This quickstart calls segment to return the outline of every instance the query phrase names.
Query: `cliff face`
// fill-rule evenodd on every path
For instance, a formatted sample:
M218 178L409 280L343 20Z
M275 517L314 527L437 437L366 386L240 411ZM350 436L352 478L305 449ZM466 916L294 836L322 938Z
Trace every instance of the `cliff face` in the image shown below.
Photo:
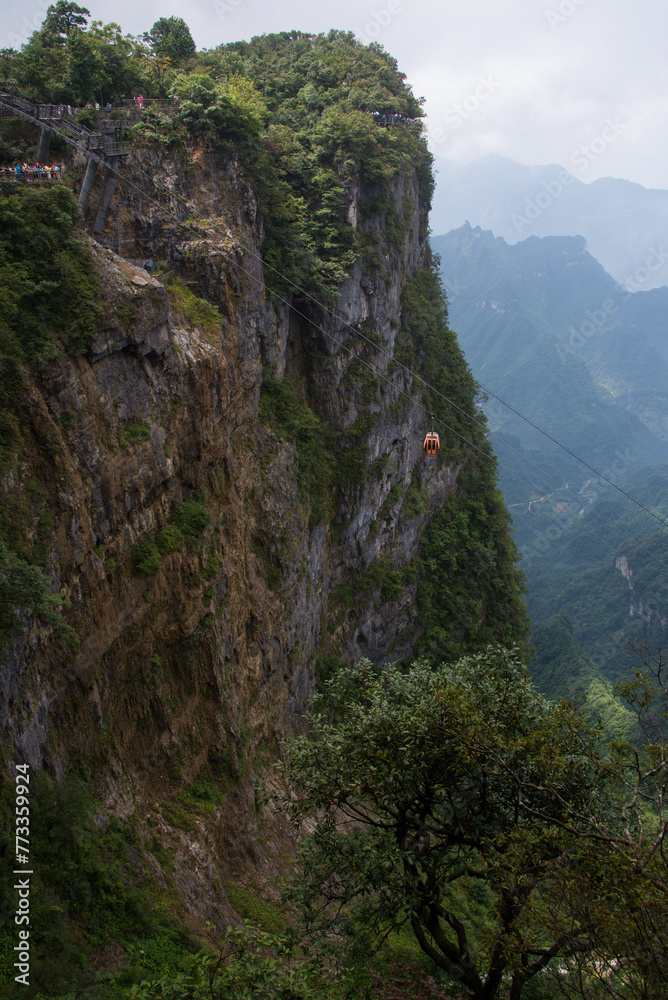
M39 769L45 766L61 778L82 761L108 811L123 819L134 815L143 831L158 829L176 853L176 886L194 918L218 917L226 902L219 878L249 859L258 864L258 823L267 822L278 838L289 834L270 807L258 810L251 780L288 727L296 722L315 683L315 661L366 655L377 661L409 657L416 634L415 579L400 574L416 556L423 527L457 482L458 464L425 459L421 449L426 419L408 375L391 361L402 311L401 290L426 262L425 216L416 175L397 177L387 185L406 237L399 248L387 241L383 213L358 221L376 190L358 179L348 187L348 219L375 235L382 265L370 271L357 264L341 288L335 315L303 299L268 294L259 257L263 229L254 194L233 155L195 152L187 162L153 152L136 161L131 183L119 191L122 231L220 310L216 329L186 320L187 308L152 275L96 244L92 247L103 290L104 322L87 356L62 356L45 377L31 381L21 408L26 433L20 467L7 487L24 493L37 516L49 512L46 569L66 603L65 619L80 635L78 652L57 648L37 619L24 612L21 631L5 649L0 696L6 748ZM214 776L225 793L210 815L197 818L195 831L180 831L162 806L204 773ZM309 430L290 435L276 408L260 406L268 382L291 387L290 405L308 418ZM143 171L148 171L183 201L157 205ZM316 504L319 452L328 454L326 497ZM307 437L316 471L304 487L304 453L298 450ZM409 486L420 503L405 505ZM175 525L182 544L168 544ZM186 202L199 224L188 225ZM362 341L344 323L364 332Z

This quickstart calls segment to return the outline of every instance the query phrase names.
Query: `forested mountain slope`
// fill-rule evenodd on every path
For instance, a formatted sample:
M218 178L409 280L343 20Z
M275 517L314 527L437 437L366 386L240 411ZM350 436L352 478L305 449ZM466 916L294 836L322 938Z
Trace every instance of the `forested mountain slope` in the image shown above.
M634 464L650 464L668 458L668 408L662 386L668 372L665 356L665 290L631 294L624 292L587 251L583 239L576 237L531 237L511 247L493 234L467 225L444 236L432 238L432 245L441 258L441 269L449 299L452 323L459 329L462 346L476 376L482 383L588 461L604 469L613 466L618 449L628 449ZM540 450L559 467L559 475L575 475L571 460L502 405L491 399L488 412L494 416L494 427L520 438L524 444Z
M516 414L491 395L485 403L500 464L500 482L510 510L528 581L529 609L538 656L532 673L550 695L585 689L593 677L619 678L638 663L626 647L630 641L664 643L668 606L665 593L666 529L661 526L668 510L664 463L667 457L668 398L665 394L668 288L627 294L588 252L581 237L531 237L512 246L492 233L465 226L432 240L448 295L452 320L473 373L488 390L516 409ZM612 484L619 484L660 520L615 491Z

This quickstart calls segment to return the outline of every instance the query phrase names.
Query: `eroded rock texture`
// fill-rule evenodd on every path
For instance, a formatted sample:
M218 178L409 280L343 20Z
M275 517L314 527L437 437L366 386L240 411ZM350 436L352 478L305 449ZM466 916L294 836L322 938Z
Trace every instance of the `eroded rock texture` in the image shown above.
M414 176L399 178L390 186L398 216L406 221L401 250L386 242L382 215L361 222L360 204L370 193L359 183L350 187L348 219L376 234L383 266L369 272L356 265L332 313L302 297L296 312L265 288L260 255L262 224L253 193L234 158L201 153L187 166L153 153L141 162L175 197L156 204L147 177L137 170L132 187L118 187L127 257L149 253L220 310L221 322L216 334L191 323L170 302L164 285L145 271L95 244L93 248L103 288L105 320L89 356L63 357L46 379L31 384L22 417L30 429L19 477L37 479L55 524L47 540L47 566L81 640L78 652L56 647L45 628L29 617L4 654L0 695L6 746L37 768L46 766L61 777L83 760L108 811L124 819L135 814L143 832L172 845L177 889L193 919L223 919L225 873L264 864L290 832L273 805L258 808L251 778L262 772L281 735L297 721L314 686L315 663L326 654L382 660L409 657L417 630L414 581L386 601L377 578L356 591L355 579L372 566L403 570L417 554L423 525L457 481L457 465L426 460L421 450L426 418L409 374L392 362L404 285L424 263L426 211ZM301 481L296 444L258 418L263 379L286 377L334 436L321 444L340 455L361 445L362 476L343 476L325 516L320 517ZM223 800L189 832L179 830L163 806L205 770L227 789ZM188 498L207 510L210 521L148 567L138 568L137 544L159 538L179 504ZM422 497L417 514L402 508L410 484Z

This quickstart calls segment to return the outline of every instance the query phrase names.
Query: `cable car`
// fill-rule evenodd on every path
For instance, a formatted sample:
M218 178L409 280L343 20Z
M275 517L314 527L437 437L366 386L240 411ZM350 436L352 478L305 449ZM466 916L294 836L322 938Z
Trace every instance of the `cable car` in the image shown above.
M432 430L426 434L423 447L426 455L433 456L437 455L440 449L440 444L439 435Z

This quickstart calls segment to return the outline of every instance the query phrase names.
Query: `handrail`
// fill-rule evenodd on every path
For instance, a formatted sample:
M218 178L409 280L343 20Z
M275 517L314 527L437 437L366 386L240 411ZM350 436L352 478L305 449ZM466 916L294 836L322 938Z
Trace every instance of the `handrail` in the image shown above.
M173 98L171 99L158 98L154 99L146 99L142 98L141 104L138 104L136 97L135 99L123 99L122 104L123 108L129 110L135 109L140 110L147 109L170 110L174 111L179 109Z
M62 168L35 167L31 169L21 169L18 174L15 168L11 167L0 167L0 181L12 181L15 183L33 183L37 182L60 183L63 177L63 172Z

